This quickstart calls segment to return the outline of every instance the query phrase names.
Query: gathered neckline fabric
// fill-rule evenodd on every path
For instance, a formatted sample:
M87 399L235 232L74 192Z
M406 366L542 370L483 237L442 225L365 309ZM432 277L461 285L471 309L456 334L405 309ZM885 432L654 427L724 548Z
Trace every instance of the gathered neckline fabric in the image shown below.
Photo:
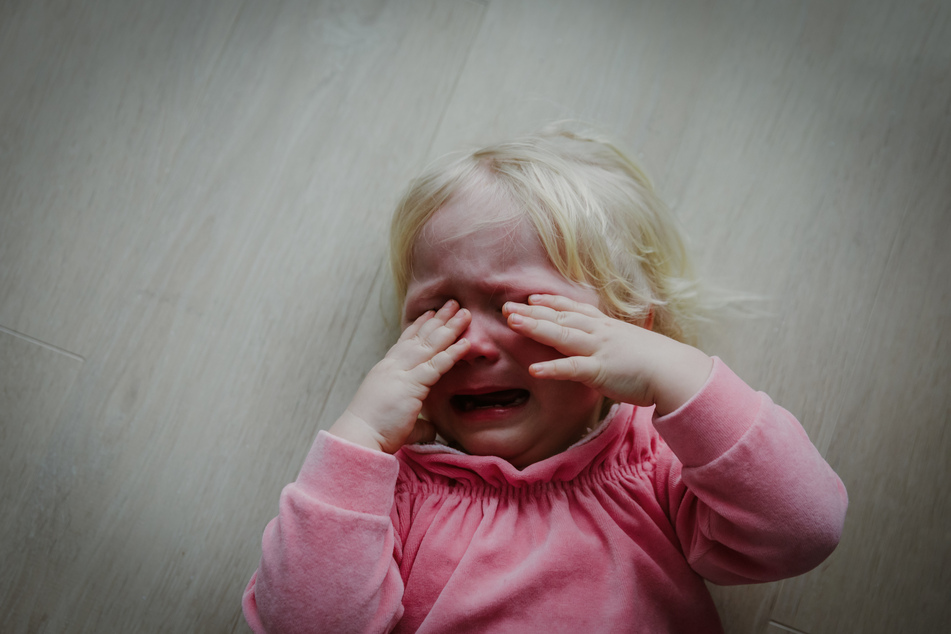
M397 454L402 472L397 487L417 488L421 486L454 489L460 488L505 491L520 490L524 493L546 488L561 488L568 484L573 487L588 481L602 481L632 475L643 470L649 470L656 443L664 441L654 431L648 438L636 433L632 424L637 414L651 418L653 407L648 413L630 404L616 404L593 431L565 451L521 469L496 456L474 456L442 444L432 444L405 446ZM618 446L626 434L633 435L626 442L635 455L631 455Z

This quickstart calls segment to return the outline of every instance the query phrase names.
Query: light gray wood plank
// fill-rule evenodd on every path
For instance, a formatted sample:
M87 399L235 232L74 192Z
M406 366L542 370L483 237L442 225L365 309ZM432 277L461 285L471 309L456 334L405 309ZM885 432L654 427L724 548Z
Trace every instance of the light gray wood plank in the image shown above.
M836 368L841 378L814 397L838 422L818 439L847 484L852 499L849 517L840 550L815 573L785 583L772 616L807 632L861 631L865 632L936 631L951 615L945 596L949 580L944 570L951 548L940 527L951 514L946 488L949 445L944 429L949 416L947 346L951 300L946 274L949 262L943 246L948 237L951 121L947 117L951 88L937 78L951 59L951 13L946 5L927 2L911 13L894 4L875 12L859 12L833 30L838 54L831 57L832 74L843 82L832 108L850 114L850 125L832 142L851 147L852 157L841 157L835 174L843 181L830 205L838 230L827 237L817 236L816 248L804 258L833 273L823 287L832 307L861 301L863 314L855 312L847 349L833 348L818 357L823 363L841 353L849 362ZM865 250L874 244L875 266L883 270L876 284L861 260L844 267L819 251L834 253L850 243ZM919 488L913 496L893 491L895 485ZM921 413L906 421L900 414L903 410ZM878 39L883 46L866 48L866 42ZM869 193L864 198L855 194L863 188Z
M32 599L33 613L47 631L218 631L243 628L240 594L256 564L264 523L275 513L279 491L295 474L318 427L327 424L326 401L380 271L389 209L416 161L423 155L481 19L483 6L466 2L366 2L339 3L85 3L60 24L56 7L20 7L7 33L31 32L0 44L15 55L3 59L29 59L35 72L21 73L0 62L1 72L19 82L29 96L3 102L4 121L18 125L12 175L4 183L0 260L0 316L39 339L76 350L88 360L55 428L54 447L71 479L59 479L61 512L71 516L69 530L51 527L49 561L59 561L56 586Z
M811 633L851 631L874 632L922 632L943 630L951 618L950 587L951 535L946 528L951 518L951 436L948 425L951 415L951 292L947 276L951 263L947 246L951 237L951 212L947 174L951 172L951 162L945 150L951 140L951 125L916 136L917 152L907 151L896 156L892 172L896 186L906 188L906 203L893 211L902 219L902 229L887 255L887 267L864 331L856 368L842 394L843 414L828 454L849 489L851 501L845 534L837 553L817 572L789 582L774 612L774 617ZM920 87L932 98L913 101L926 110L951 103L951 93L936 99L931 88Z
M54 437L66 399L83 366L83 360L78 356L56 349L4 328L0 328L0 470L0 509L4 510L0 525L0 559L4 571L0 578L0 605L4 605L4 628L8 631L35 631L43 620L34 608L43 594L55 580L61 560L47 556L55 542L70 531L70 516L61 505L65 490L63 485L72 475L55 450Z

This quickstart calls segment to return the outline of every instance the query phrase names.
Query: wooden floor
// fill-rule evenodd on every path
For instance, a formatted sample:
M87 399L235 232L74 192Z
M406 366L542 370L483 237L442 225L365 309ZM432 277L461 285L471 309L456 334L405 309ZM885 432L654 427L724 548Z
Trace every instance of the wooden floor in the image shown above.
M700 271L710 280L770 297L769 317L723 326L706 347L796 415L848 486L852 502L841 546L817 571L779 584L713 590L729 633L939 632L951 621L951 74L951 3L938 0L603 1L565 0L375 0L316 2L6 0L0 4L0 606L4 632L246 632L239 605L245 583L257 565L262 530L277 508L279 491L295 475L317 429L330 425L394 334L384 253L388 215L405 182L432 158L446 151L531 130L552 119L579 118L600 124L643 161L690 236Z

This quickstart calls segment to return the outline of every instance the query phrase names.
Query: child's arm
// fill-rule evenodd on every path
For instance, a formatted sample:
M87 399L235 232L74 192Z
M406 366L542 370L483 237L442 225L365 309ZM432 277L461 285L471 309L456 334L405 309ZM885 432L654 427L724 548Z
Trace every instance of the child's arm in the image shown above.
M772 580L802 573L824 560L839 541L847 500L843 485L810 442L797 420L762 393L753 391L721 362L716 362L698 350L633 325L608 318L593 307L555 296L532 296L530 305L510 303L505 308L512 329L560 351L566 358L537 364L530 369L534 376L582 382L613 399L641 406L656 404L654 424L678 459L655 465L659 499L668 511L689 563L701 574L716 583L742 583Z
M801 574L817 566L834 550L841 536L848 500L843 484L810 441L796 417L774 403L765 393L754 391L717 358L711 376L698 394L670 415L653 418L653 425L670 449L657 451L653 478L659 500L669 515L690 565L704 577L718 584L730 584L771 581Z
M297 478L282 490L278 514L265 528L259 566L246 588L242 602L245 617L253 632L389 632L402 615L403 584L398 564L402 547L393 520L394 493L399 467L395 457L347 442L320 431Z
M243 602L245 616L255 632L327 631L342 632L389 631L402 615L402 581L398 565L402 545L394 528L394 493L399 467L392 453L405 443L433 434L429 425L416 419L430 387L469 349L466 340L457 340L467 327L471 316L451 301L437 312L429 311L408 328L389 352L369 373L343 416L326 432L319 432L296 481L282 491L278 516L265 528L260 565L247 587Z

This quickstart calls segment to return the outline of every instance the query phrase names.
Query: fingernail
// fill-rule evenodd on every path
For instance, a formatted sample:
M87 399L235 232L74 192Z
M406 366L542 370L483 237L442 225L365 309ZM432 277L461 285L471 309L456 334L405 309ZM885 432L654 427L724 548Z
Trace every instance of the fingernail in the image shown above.
M514 324L520 324L524 323L524 319L521 315L514 313L509 316L509 318L510 322Z
M528 297L528 301L533 303L538 301L541 299L541 295L537 294L533 294Z

